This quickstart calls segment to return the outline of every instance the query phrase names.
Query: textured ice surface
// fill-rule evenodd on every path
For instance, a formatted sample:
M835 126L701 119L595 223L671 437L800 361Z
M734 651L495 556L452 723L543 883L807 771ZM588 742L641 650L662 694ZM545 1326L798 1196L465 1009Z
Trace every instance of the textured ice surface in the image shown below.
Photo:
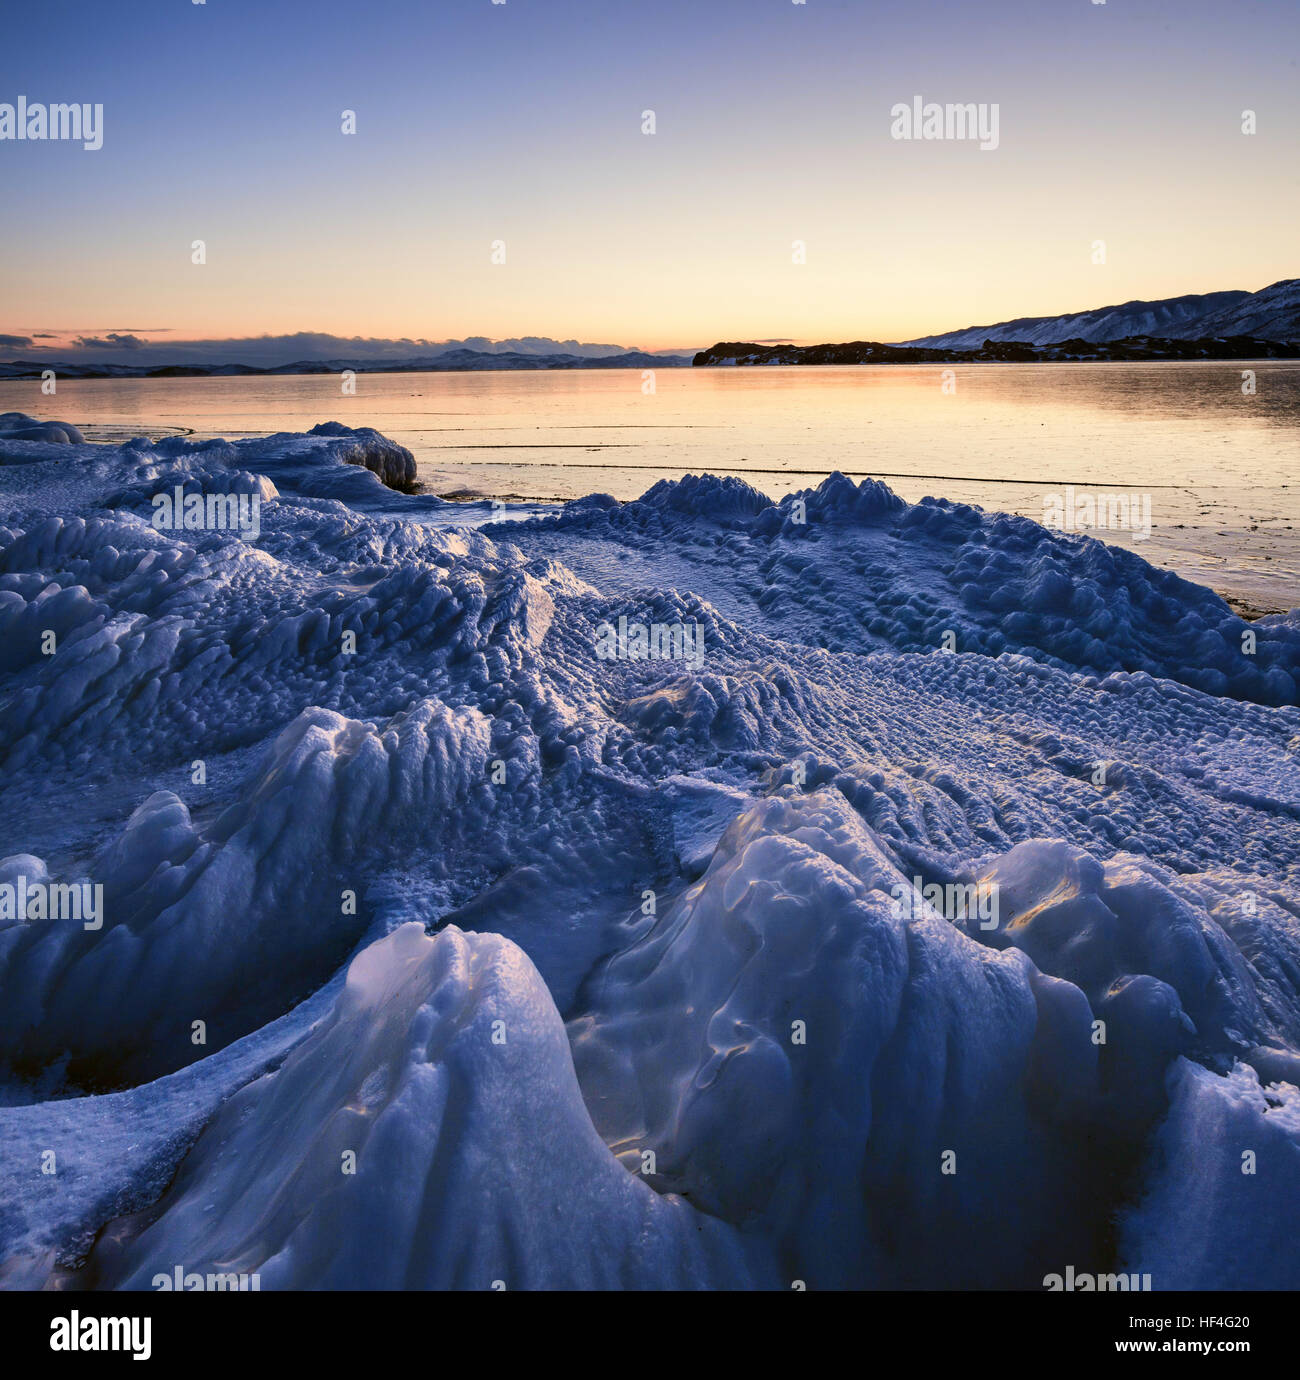
M879 483L832 479L776 505L738 479L687 478L622 506L600 495L513 522L411 493L411 456L376 433L337 426L243 442L85 444L73 429L10 414L0 428L0 1284L143 1287L173 1270L259 1273L263 1287L1040 1287L1046 1273L1148 1271L1156 1288L1300 1283L1296 1102L1300 1068L1300 623L1295 612L1246 625L1214 594L1101 543L934 499L909 506ZM700 630L703 655L659 661L601 657L601 629L621 622ZM257 503L257 531L155 526L155 497L177 493ZM8 893L102 886L102 924L5 911ZM992 923L929 897L979 888L998 899Z

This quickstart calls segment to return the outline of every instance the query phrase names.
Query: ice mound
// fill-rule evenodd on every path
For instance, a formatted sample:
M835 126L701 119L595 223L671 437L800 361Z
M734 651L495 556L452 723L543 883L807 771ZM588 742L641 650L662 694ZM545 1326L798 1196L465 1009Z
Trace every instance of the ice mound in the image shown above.
M908 505L881 481L865 479L856 484L838 471L826 479L817 489L788 496L777 505L767 504L754 531L766 537L800 535L799 529L811 522L822 524L858 524L871 525L882 523L906 509Z
M675 1199L662 1197L619 1166L592 1126L578 1089L562 1023L536 970L521 951L502 938L447 929L432 938L410 923L357 956L333 1010L281 1066L231 1097L188 1155L178 1178L154 1208L111 1232L94 1252L89 1269L99 1286L146 1289L182 1261L187 1271L259 1275L261 1288L465 1289L724 1287L768 1282L735 1232Z
M1221 1080L1178 1057L1189 1049L1208 1059L1232 1045L1245 1051L1264 1028L1276 1045L1249 1051L1260 1068L1299 1070L1294 1031L1269 1028L1251 989L1252 968L1214 921L1128 859L1106 865L1059 844L1022 844L981 877L1001 889L1002 914L969 936L928 907L900 912L892 900L911 893L912 879L837 791L758 801L732 824L705 873L656 919L645 919L589 986L586 1013L570 1025L576 1065L596 1126L633 1171L652 1153L655 1185L775 1244L784 1270L816 1287L1038 1287L1046 1274L1111 1269L1107 1225L1151 1155L1193 1156L1204 1130L1179 1079ZM1253 1097L1255 1112L1286 1106L1244 1143L1270 1145L1270 1178L1219 1207L1213 1183L1202 1207L1150 1208L1158 1243L1133 1245L1128 1269L1151 1273L1158 1288L1214 1287L1213 1260L1172 1268L1179 1246L1158 1239L1170 1219L1193 1216L1185 1231L1211 1241L1219 1215L1254 1221L1300 1170L1300 1128L1293 1089ZM1292 1278L1300 1256L1289 1246L1276 1270L1256 1263L1256 1278ZM1254 1071L1239 1064L1233 1087L1257 1087ZM1168 1194L1183 1194L1187 1180L1173 1170ZM1151 1151L1144 1141L1168 1111ZM980 941L1002 951L993 963Z
M159 478L181 483L192 478L207 492L222 492L223 475L241 471L260 475L278 491L307 498L333 498L366 510L383 510L395 490L410 494L416 486L416 465L410 451L369 428L349 428L338 423L322 423L307 434L285 433L233 442L218 440L195 442L182 437L136 438L119 447L85 443L78 429L65 423L40 423L21 414L10 413L8 430L0 424L0 466L75 465L85 476L107 483L100 503L117 503L108 487L114 478L140 485ZM441 501L426 495L413 501L412 510L427 511L443 507Z
M310 435L345 438L350 444L335 449L334 455L345 463L362 466L376 474L387 487L406 490L412 488L416 481L416 465L410 451L383 436L372 428L349 428L338 422L320 423L311 429Z
M905 921L894 914L892 895L904 876L848 804L834 791L760 801L731 826L705 875L607 964L588 992L589 1011L570 1027L579 1078L598 1128L632 1168L653 1152L657 1184L736 1226L774 1240L787 1271L816 1287L1022 1287L1038 1279L1054 1258L1090 1258L1097 1251L1079 1184L1089 1178L1072 1128L1097 1079L1087 1002L1072 985L1043 978L1014 951L995 958L935 915Z
M998 924L989 928L970 918L960 922L968 933L995 948L1015 947L1027 953L1041 971L1074 984L1086 995L1100 1035L1098 1070L1102 1095L1123 1104L1122 1121L1134 1146L1166 1108L1164 1074L1172 1059L1185 1054L1221 1071L1240 1060L1268 1081L1295 1080L1300 1071L1300 1005L1295 977L1300 971L1300 931L1293 909L1269 896L1258 880L1225 871L1179 877L1149 860L1121 853L1104 863L1060 841L1023 843L967 877L981 886L995 888L999 899Z
M1300 628L1283 617L1246 624L1216 594L1091 537L1051 531L1030 520L931 498L910 506L877 480L852 481L837 472L817 486L771 503L737 479L660 481L639 500L610 509L570 503L559 516L512 525L528 529L528 547L558 554L579 573L618 578L619 566L605 558L604 545L615 539L634 553L644 551L680 585L717 581L724 565L729 583L743 592L745 612L773 635L841 651L1020 653L1049 665L1103 676L1135 672L1175 680L1211 694L1272 705L1300 703ZM639 566L629 555L622 563L639 580ZM696 529L684 536L684 519Z
M1120 854L1105 864L1061 842L1019 844L980 875L979 881L999 888L1000 923L987 942L1021 948L1045 971L1067 979L1082 989L1100 1014L1116 1003L1133 1001L1128 979L1140 973L1164 986L1173 998L1167 1022L1194 1032L1204 1054L1281 1039L1300 1048L1300 1024L1292 1011L1280 1027L1267 1017L1257 994L1264 981L1206 908L1176 890L1175 879L1148 860ZM1292 926L1279 926L1264 952L1300 958L1300 936ZM1243 899L1251 890L1244 877L1237 884Z
M264 531L258 547L224 534L202 533L193 543L127 518L42 518L0 548L0 666L24 673L11 692L0 744L14 766L43 751L68 758L102 749L106 734L123 748L128 722L143 743L171 744L194 723L203 723L202 738L224 748L280 730L301 707L332 691L339 709L391 714L410 704L434 672L429 662L413 663L419 647L433 660L455 661L487 678L489 656L515 663L543 632L551 615L550 595L513 560L460 561L466 546L419 528L394 545L334 530L329 519L306 519L311 545L302 541L302 517L263 515ZM300 593L306 557L347 574Z
M363 933L366 921L346 866L370 828L399 841L408 820L437 821L485 787L489 727L475 711L454 712L430 700L391 721L382 731L322 709L306 710L277 740L270 761L244 797L200 830L184 804L171 792L158 792L140 805L94 869L105 894L101 928L89 931L80 917L34 921L0 929L0 1057L22 1071L65 1057L71 1077L94 1083L151 1077L176 1068L270 1019L323 980ZM0 877L25 865L17 858L0 861Z
M637 502L637 507L626 510L634 513L637 508L659 508L689 516L705 515L712 521L723 523L733 519L753 517L770 506L769 501L763 494L736 476L686 475L681 480L663 480L656 483ZM625 510L611 509L611 514Z
M631 505L594 495L544 519L462 526L455 505L405 492L409 456L375 434L326 424L312 433L234 442L0 440L0 1153L0 1284L148 1284L167 1269L259 1270L267 1287L336 1285L1040 1287L1044 1274L1142 1265L1157 1286L1216 1275L1216 1232L1237 1243L1223 1278L1291 1280L1285 1249L1254 1255L1226 1214L1268 1211L1284 1177L1225 1182L1240 1148L1279 1166L1299 1141L1287 1109L1300 1072L1300 711L1288 698L1300 632L1294 615L1241 624L1214 595L1099 544L936 499L908 506L882 485L836 478L775 505L738 479L659 484ZM154 499L179 493L258 501L256 529L170 528L153 522ZM995 885L1003 911L991 928L929 905L900 909L917 885ZM102 887L102 922L7 908L20 883L39 892ZM609 628L659 628L661 655L608 654ZM1215 1136L1194 1200L1174 1202L1183 1170ZM34 1186L30 1145L56 1149L60 1173Z
M84 444L84 437L78 428L68 423L51 421L43 422L19 412L0 413L0 441L27 441L51 444Z
M184 496L213 494L226 495L256 495L260 503L266 503L280 496L276 486L267 476L239 470L205 472L200 476L191 474L178 482L163 479L161 475L128 487L107 499L109 507L136 507L143 513L151 513L154 506L153 500L161 495L170 499L179 493Z
M1300 1088L1289 1082L1262 1087L1253 1069L1238 1064L1225 1077L1182 1060L1171 1073L1171 1105L1167 1119L1154 1140L1140 1203L1122 1220L1122 1269L1151 1273L1155 1288L1186 1289L1300 1289Z

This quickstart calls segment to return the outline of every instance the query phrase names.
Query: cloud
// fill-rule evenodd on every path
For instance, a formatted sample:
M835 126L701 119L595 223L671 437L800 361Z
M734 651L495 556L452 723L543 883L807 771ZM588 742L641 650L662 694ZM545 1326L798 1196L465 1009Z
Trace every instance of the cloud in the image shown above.
M136 334L112 332L105 336L79 336L76 341L77 346L87 349L110 350L137 350L145 348L149 343Z
M21 348L31 347L34 342L32 337L15 335L0 334L0 347Z
M303 361L321 362L342 361L377 364L429 359L460 348L490 353L514 352L539 355L570 354L591 359L621 353L637 347L530 336L496 340L481 336L437 341L425 338L348 337L307 331L285 334L209 339L145 339L143 333L119 330L64 336L64 345L49 347L64 363L102 363L130 350L133 364L150 367L173 365L207 366L241 364L267 368Z

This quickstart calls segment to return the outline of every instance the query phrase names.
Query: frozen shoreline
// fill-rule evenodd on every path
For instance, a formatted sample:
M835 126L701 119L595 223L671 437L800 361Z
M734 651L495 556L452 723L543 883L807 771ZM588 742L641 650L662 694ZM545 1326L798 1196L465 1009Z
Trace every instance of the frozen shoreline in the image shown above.
M1251 395L1233 364L978 366L956 369L955 392L944 393L938 366L659 371L651 386L637 371L593 370L574 373L364 375L354 396L341 396L337 377L59 382L59 412L88 426L87 438L121 444L140 434L240 440L309 429L322 415L374 427L411 451L426 492L570 502L597 491L631 502L661 479L680 480L690 473L734 474L776 502L837 472L882 480L911 504L929 495L1042 521L1052 498L1064 498L1067 487L1093 494L1138 492L1151 506L1152 536L1140 542L1119 527L1095 533L1255 610L1281 611L1300 603L1300 497L1287 463L1300 425L1300 362L1258 363ZM52 407L32 383L0 382L0 410Z
M378 434L325 424L312 433L208 444L0 440L0 887L86 880L104 886L105 925L0 918L0 1058L16 1072L0 1111L0 1284L144 1288L175 1267L259 1272L266 1287L774 1287L1033 1287L1066 1270L1150 1272L1156 1287L1300 1287L1300 715L1298 615L1242 623L1214 594L1100 542L838 476L775 503L741 480L691 476L621 505L595 494L548 516L488 514L395 489L415 473L411 454ZM154 527L154 497L176 491L259 500L258 533ZM700 656L602 656L602 628L701 629ZM992 887L995 924L911 898ZM58 1147L68 1179L32 1187L32 1146Z

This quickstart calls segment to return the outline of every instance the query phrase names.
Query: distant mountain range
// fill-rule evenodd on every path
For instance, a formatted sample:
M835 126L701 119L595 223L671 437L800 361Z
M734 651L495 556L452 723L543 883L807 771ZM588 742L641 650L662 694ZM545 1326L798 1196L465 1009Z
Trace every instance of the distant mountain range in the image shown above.
M502 370L605 369L613 368L650 369L688 366L688 356L651 354L637 350L605 356L584 356L566 353L542 354L455 349L426 357L404 360L344 359L299 361L282 365L263 367L241 364L199 365L130 365L19 360L0 364L0 379L36 379L49 369L62 379L140 378L338 374L350 370L360 373L452 372Z
M806 346L721 342L691 357L634 350L594 353L609 348L533 338L508 342L483 342L492 348L443 348L407 358L361 357L299 360L283 364L130 364L19 359L0 364L0 379L35 379L47 369L66 379L289 375L463 371L674 368L686 366L935 362L1028 362L1205 359L1300 358L1300 279L1286 279L1255 292L1235 290L1123 304L1051 317L1025 317L891 344L869 341ZM546 349L555 344L572 345L583 352Z
M1244 337L1273 341L1300 341L1300 279L1282 280L1254 293L1237 290L1149 301L1137 301L1058 316L1022 318L899 342L905 346L959 350L979 350L988 341L1011 341L1043 346L1078 340L1094 344L1140 337L1185 340Z

